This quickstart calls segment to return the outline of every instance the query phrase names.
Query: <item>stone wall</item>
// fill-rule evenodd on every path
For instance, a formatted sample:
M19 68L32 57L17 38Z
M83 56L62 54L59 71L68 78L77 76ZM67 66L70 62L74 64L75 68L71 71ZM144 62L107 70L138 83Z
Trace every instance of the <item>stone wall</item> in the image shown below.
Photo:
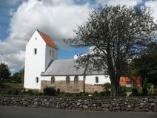
M65 82L67 81L57 81L53 83L50 82L52 81L42 81L41 84L41 88L44 89L46 87L53 87L57 89L60 89L60 91L65 92L74 93L78 93L83 92L83 81L79 81L76 83L73 82L75 81L71 81L68 83ZM86 84L85 87L85 91L89 93L92 93L96 91L99 92L103 91L103 89L102 85L92 85Z
M157 112L157 97L133 97L127 98L123 97L119 98L114 98L96 97L55 97L33 96L0 96L0 105L18 106L33 107L43 107L55 109L73 110L94 111L116 111L114 112L121 111L126 111L145 112Z

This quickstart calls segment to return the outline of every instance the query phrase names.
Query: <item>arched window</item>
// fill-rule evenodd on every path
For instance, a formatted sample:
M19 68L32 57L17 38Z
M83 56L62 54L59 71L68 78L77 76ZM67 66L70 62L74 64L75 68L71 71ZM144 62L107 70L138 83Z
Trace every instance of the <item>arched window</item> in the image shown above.
M70 76L66 76L66 83L70 83Z
M55 77L53 75L51 78L51 84L55 83Z
M97 76L95 79L96 84L97 83L99 83L99 78Z
M78 76L76 74L74 78L74 83L78 83Z
M36 83L40 82L39 81L39 78L37 76L36 78Z

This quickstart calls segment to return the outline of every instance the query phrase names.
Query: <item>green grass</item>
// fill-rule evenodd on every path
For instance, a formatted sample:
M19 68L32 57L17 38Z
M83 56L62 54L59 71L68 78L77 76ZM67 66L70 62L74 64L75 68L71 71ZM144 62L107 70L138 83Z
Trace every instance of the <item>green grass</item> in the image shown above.
M22 83L18 83L4 82L0 82L0 94L7 94L13 91L19 91L23 90L23 84Z
M2 83L2 84L4 87L4 89L12 88L13 89L22 89L23 88L23 84L19 83Z

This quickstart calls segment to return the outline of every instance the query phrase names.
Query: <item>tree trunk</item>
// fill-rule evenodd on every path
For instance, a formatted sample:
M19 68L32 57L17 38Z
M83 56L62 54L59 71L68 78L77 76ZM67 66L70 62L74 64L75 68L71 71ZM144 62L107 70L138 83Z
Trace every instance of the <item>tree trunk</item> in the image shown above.
M116 85L116 96L119 96L120 92L120 86L119 81L120 77L118 77L118 79L117 77L115 81L116 81L115 87Z
M116 97L117 95L116 91L116 87L115 87L114 83L111 82L111 97Z
M119 78L114 77L116 76L110 75L111 85L111 96L114 97L118 96L119 94Z
M86 75L84 75L83 78L83 93L85 93L85 85Z
M86 62L85 69L83 75L83 93L85 93L85 86L86 74L89 62L89 56L87 59L87 64Z

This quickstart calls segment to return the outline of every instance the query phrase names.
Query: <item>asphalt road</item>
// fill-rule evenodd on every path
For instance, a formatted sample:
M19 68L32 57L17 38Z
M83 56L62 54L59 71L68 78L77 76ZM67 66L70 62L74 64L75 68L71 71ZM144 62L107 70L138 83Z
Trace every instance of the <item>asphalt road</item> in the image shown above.
M41 108L30 108L20 107L16 107L10 106L12 107L4 106L0 106L0 118L157 118L157 111L156 113L150 112L86 112L70 111L56 110Z

